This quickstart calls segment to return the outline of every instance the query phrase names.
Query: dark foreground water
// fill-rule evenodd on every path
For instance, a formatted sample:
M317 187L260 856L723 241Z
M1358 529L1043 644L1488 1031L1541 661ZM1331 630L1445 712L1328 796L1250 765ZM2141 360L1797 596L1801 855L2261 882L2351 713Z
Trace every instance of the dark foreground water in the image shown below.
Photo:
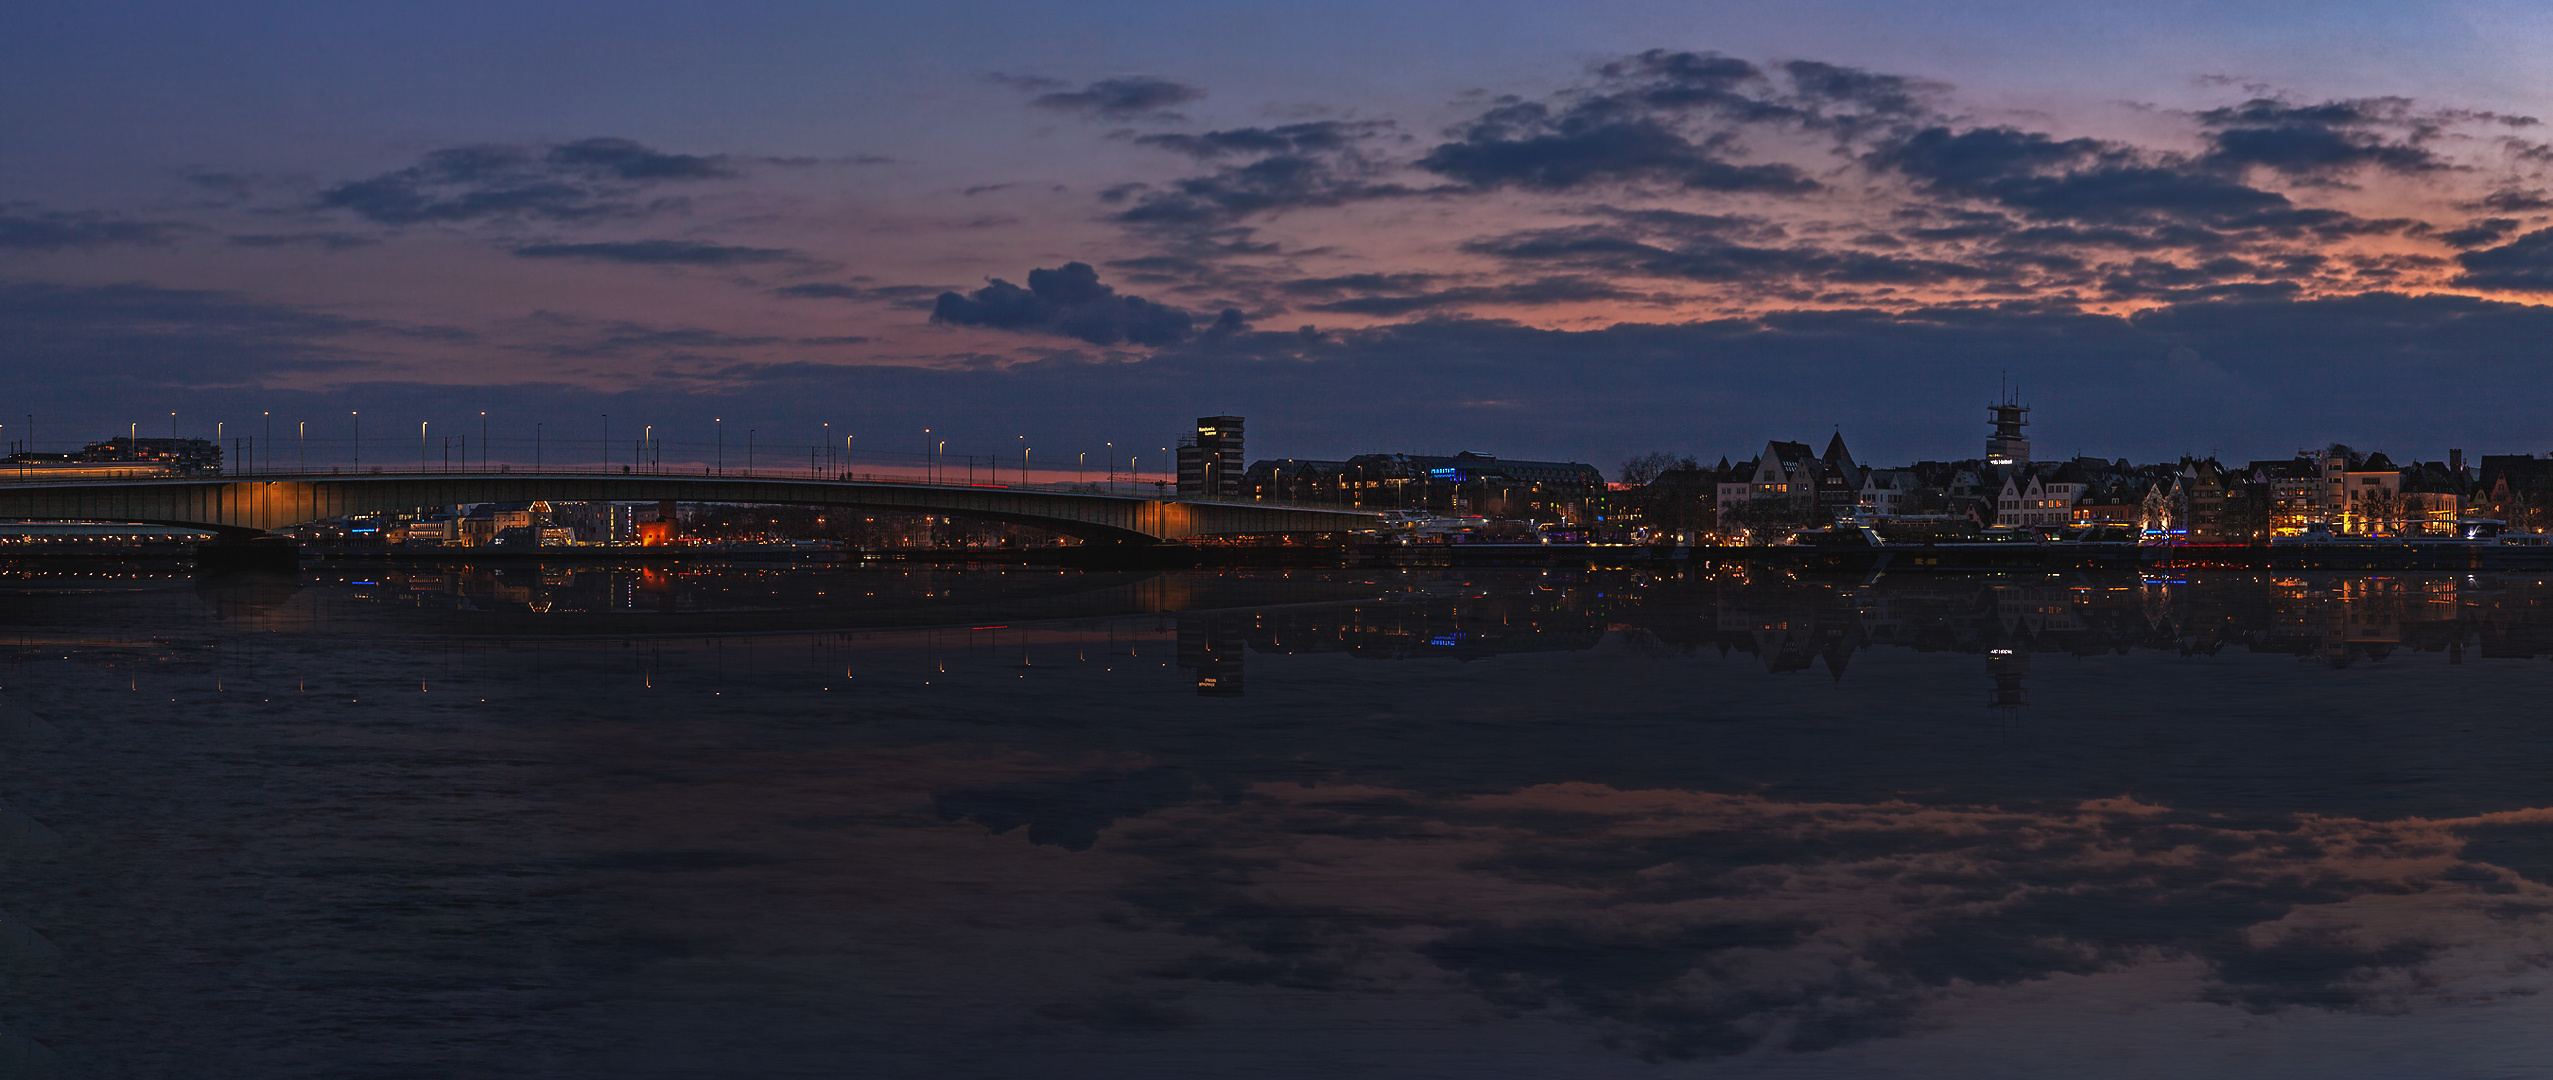
M0 571L0 1077L2519 1077L2553 1070L2553 583L2511 576L1842 578L1506 573L1070 574L1040 571L395 569L204 581L128 566Z

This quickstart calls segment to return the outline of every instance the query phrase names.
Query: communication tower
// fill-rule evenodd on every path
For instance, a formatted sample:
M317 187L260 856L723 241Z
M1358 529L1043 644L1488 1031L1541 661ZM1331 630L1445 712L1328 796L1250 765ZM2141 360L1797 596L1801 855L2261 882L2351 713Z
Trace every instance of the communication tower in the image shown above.
M2007 389L2004 400L1989 406L1993 433L1987 441L1987 461L1993 465L2027 465L2030 461L2030 440L2023 430L2029 423L2027 416L2031 407L2018 403L2017 390Z

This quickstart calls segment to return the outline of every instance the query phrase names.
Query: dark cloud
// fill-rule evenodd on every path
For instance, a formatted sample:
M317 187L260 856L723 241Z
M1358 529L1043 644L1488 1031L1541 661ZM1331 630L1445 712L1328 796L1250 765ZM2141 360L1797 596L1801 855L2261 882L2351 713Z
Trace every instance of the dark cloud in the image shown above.
M2500 246L2466 252L2455 257L2464 272L2455 279L2455 284L2473 288L2526 292L2553 292L2553 229L2538 229Z
M1635 229L1602 224L1537 230L1479 239L1466 244L1466 250L1519 262L1558 263L1610 276L1641 276L1771 288L1791 286L1805 279L1827 284L1923 286L1952 282L1980 282L2013 279L2013 268L1989 262L1940 260L1811 245L1771 246L1700 236L1660 238Z
M2472 248L2496 242L2520 228L2521 222L2516 218L2496 217L2475 220L2460 228L2439 233L2439 239L2459 248Z
M1134 143L1165 149L1203 159L1235 155L1307 155L1344 151L1359 141L1383 134L1393 126L1381 121L1316 121L1272 127L1254 127L1204 132L1196 134L1171 133L1136 136Z
M1926 99L1947 92L1948 86L1910 77L1876 73L1860 69L1807 60L1794 60L1779 65L1799 97L1826 107L1850 106L1866 114L1891 117L1920 115L1927 112Z
M230 236L226 240L232 245L255 248L305 247L326 251L339 251L381 244L380 238L351 233L319 231L275 234L243 234Z
M1491 111L1453 141L1440 145L1418 161L1419 167L1477 187L1513 186L1546 191L1565 190L1596 182L1644 181L1697 191L1793 194L1815 190L1820 186L1803 171L1788 164L1740 164L1729 161L1720 150L1721 140L1691 138L1652 118L1587 120L1572 116L1556 116L1538 103L1519 103Z
M1207 174L1180 179L1161 185L1124 185L1102 193L1103 202L1131 204L1114 216L1121 223L1193 236L1222 228L1245 216L1295 208L1337 206L1359 201L1420 194L1420 190L1380 178L1393 166L1367 151L1366 144L1388 133L1389 124L1318 122L1274 128L1254 128L1138 138L1139 143L1174 150L1203 160L1232 161Z
M1294 295L1333 295L1343 292L1404 292L1422 289L1442 279L1445 275L1415 272L1411 273L1366 273L1318 278L1298 279L1281 283L1278 291Z
M1595 83L1541 101L1503 97L1416 162L1419 167L1472 186L1561 191L1592 184L1632 183L1692 191L1797 195L1822 187L1804 169L1785 162L1742 163L1739 135L1749 128L1823 131L1847 140L1867 128L1902 123L1930 113L1924 101L1948 88L1922 80L1806 60L1779 65L1789 92L1750 62L1711 53L1652 50L1595 67Z
M2056 139L2045 134L2004 127L1958 130L1938 125L1916 131L1874 151L1865 159L1873 167L1905 175L1930 193L1990 201L2034 219L2130 225L2182 224L2209 229L2348 229L2360 226L2359 219L2340 211L2299 208L2281 193L2250 186L2188 159L2094 139Z
M1649 300L1653 297L1582 277L1550 277L1528 281L1494 285L1468 286L1418 293L1380 293L1307 305L1309 310L1379 316L1395 316L1424 311L1482 305L1529 306L1612 300Z
M2256 98L2244 103L2199 113L2211 146L2204 163L2235 169L2254 166L2270 169L2296 181L2333 182L2341 175L2363 167L2414 175L2448 170L2451 164L2419 143L2437 134L2442 119L2416 114L2407 98L2384 98L2335 101L2300 107L2273 99ZM2388 139L2381 129L2406 129L2408 139Z
M1206 93L1200 88L1151 76L1128 76L1096 81L1079 90L1044 93L1031 101L1032 106L1060 111L1078 112L1109 119L1174 118L1178 115L1169 111L1172 107L1201 99Z
M551 147L545 158L552 166L638 181L727 178L736 174L722 158L658 152L632 140L606 137L588 139Z
M0 250L47 251L74 248L85 249L116 245L167 246L192 230L187 226L170 222L138 221L96 212L0 212Z
M644 240L624 242L568 243L537 244L514 248L511 254L526 258L574 258L637 264L723 266L802 261L803 257L788 249L741 247L692 241Z
M2465 204L2466 209L2512 213L2553 210L2553 194L2543 189L2505 188L2494 192L2473 203Z
M1096 271L1086 263L1070 262L1059 268L1031 270L1028 289L997 279L971 294L944 292L937 299L930 318L933 323L1063 335L1094 344L1154 346L1177 344L1196 335L1198 315L1136 296L1123 296L1099 281ZM1226 335L1244 328L1238 311L1225 311L1206 329L1209 334Z
M315 199L319 208L345 210L382 224L454 223L493 218L529 218L564 221L636 216L662 206L639 199L646 188L660 183L709 180L737 175L724 158L661 153L624 138L597 138L539 148L504 145L465 146L432 151L408 168L328 187Z

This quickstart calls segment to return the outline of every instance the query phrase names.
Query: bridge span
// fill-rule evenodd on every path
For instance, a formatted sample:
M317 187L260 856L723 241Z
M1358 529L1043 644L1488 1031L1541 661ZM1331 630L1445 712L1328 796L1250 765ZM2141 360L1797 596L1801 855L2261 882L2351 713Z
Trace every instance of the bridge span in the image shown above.
M294 525L342 516L471 503L549 501L662 501L806 505L958 516L1031 525L1101 543L1150 544L1197 536L1351 531L1376 528L1382 517L1373 511L1043 490L1034 488L750 475L672 475L652 473L526 472L508 471L184 476L91 480L16 480L0 473L0 520L79 520L194 526L237 540L267 535Z

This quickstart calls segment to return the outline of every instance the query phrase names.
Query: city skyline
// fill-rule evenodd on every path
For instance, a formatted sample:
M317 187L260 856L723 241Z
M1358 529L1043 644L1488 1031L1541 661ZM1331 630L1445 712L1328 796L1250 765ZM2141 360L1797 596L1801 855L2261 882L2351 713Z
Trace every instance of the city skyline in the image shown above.
M2553 328L2547 85L2527 59L2553 28L2517 5L2315 8L2234 3L2088 13L1985 8L1946 15L1831 2L1804 14L1615 3L1569 18L1520 6L1359 10L994 7L979 21L779 6L748 12L451 9L427 17L272 5L227 21L169 8L59 13L10 40L0 140L16 164L0 191L0 359L48 445L105 438L178 411L193 436L262 416L466 429L483 409L529 427L602 415L706 435L714 417L802 444L825 425L904 449L927 429L982 448L1156 443L1197 415L1248 415L1266 456L1476 452L1613 465L1653 449L1705 457L1839 427L1874 461L1974 457L1977 407L2007 375L2037 409L2040 456L2261 458L2337 441L2423 459L2553 450L2522 402L2553 389L2539 355Z

